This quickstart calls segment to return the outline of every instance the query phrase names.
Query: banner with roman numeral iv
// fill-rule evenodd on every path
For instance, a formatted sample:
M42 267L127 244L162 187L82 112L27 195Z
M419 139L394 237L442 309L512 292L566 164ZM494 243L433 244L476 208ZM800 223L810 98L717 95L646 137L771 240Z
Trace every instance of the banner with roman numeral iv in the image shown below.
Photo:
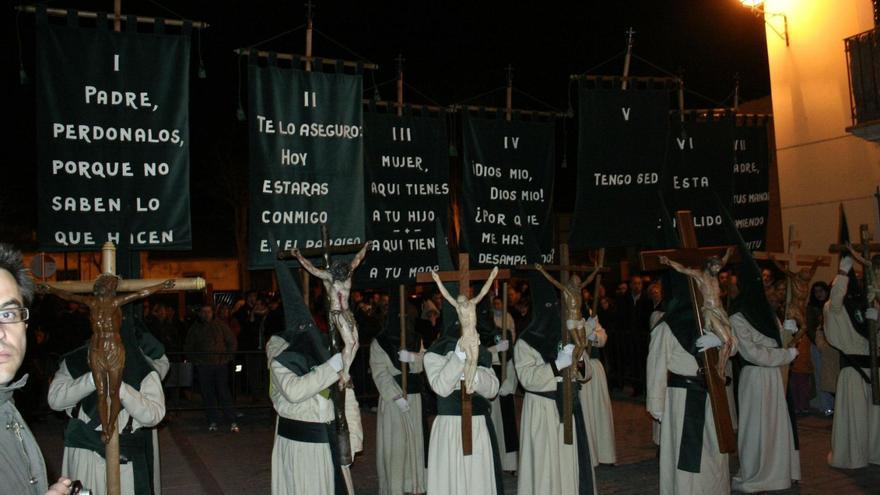
M368 254L354 275L357 287L386 287L392 284L414 283L417 273L439 269L438 248L447 249L446 245L437 247L436 223L446 224L449 195L448 177L449 173L448 145L445 115L398 115L370 111L364 114L365 134L365 195L366 237L372 244Z
M729 243L723 223L723 217L716 200L716 193L725 209L730 212L733 195L733 166L736 156L730 144L734 139L734 115L730 113L704 115L697 112L686 112L684 122L678 113L671 116L670 135L668 141L668 154L662 182L666 207L672 216L676 210L692 210L694 225L699 245L707 246Z
M736 157L733 172L734 189L732 214L737 227L750 250L766 250L766 237L769 214L769 182L771 157L769 143L769 116L746 116L740 117L735 130L734 152Z
M578 160L577 196L569 242L572 248L588 248L649 245L656 235L659 201L660 179L665 158L669 123L669 92L663 79L651 87L620 89L619 79L594 79L581 81L579 92Z
M159 31L139 34L135 22L128 19L122 32L112 32L110 18L97 19L95 27L77 26L77 15L68 15L67 25L57 25L47 19L45 10L37 10L36 76L39 240L42 250L63 251L95 249L108 241L127 249L190 249L191 241L189 190L189 82L190 32L166 34Z
M364 242L362 76L342 73L309 72L276 66L274 57L269 57L268 66L257 65L257 56L250 56L248 76L249 91L250 177L250 209L249 248L251 269L271 268L278 249L303 249L321 247L321 224L328 224L331 244L347 244ZM269 232L278 243L271 246Z
M555 164L555 122L513 120L508 122L501 117L492 119L475 117L464 114L462 130L464 146L462 192L460 219L462 249L470 254L473 265L509 267L535 262L548 263L553 260L552 225L551 218Z

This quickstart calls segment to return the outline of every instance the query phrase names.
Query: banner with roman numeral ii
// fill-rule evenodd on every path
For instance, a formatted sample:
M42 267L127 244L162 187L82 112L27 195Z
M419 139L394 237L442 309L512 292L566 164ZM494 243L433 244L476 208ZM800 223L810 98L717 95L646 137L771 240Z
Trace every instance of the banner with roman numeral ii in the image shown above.
M328 224L331 244L364 242L362 76L340 73L305 72L301 70L276 66L271 56L267 66L257 65L257 57L251 56L248 73L249 97L248 115L250 140L250 222L249 235L250 269L272 268L277 249L308 249L322 246L320 225ZM272 246L269 239L270 231L278 245Z
M366 237L372 244L368 254L354 275L357 287L377 287L403 283L414 283L417 273L440 269L437 250L449 248L437 245L436 223L446 224L449 195L448 177L449 173L448 143L445 116L398 115L370 111L364 114L365 131L365 195Z
M499 116L493 119L472 117L464 113L462 131L464 146L462 162L461 239L462 249L469 253L474 265L507 267L536 262L547 263L552 261L553 253L551 212L555 166L555 122L513 120L508 122Z
M642 245L650 244L656 234L660 179L665 156L669 122L669 92L662 84L656 88L620 89L618 84L613 87L602 87L599 81L583 81L579 90L578 165L577 196L569 242L572 248L589 248Z

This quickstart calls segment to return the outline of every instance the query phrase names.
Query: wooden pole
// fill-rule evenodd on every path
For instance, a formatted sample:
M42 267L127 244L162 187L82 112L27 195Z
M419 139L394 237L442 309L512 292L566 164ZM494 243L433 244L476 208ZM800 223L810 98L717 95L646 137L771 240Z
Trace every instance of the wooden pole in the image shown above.
M635 32L631 26L626 32L627 36L626 52L625 54L623 72L623 77L621 85L621 90L626 90L628 87L628 80L631 58L632 54L633 40L633 36Z
M400 350L403 351L407 350L406 345L406 302L405 287L402 283L399 287L399 300L400 312L399 316L400 328ZM407 398L408 372L408 363L400 361L402 395L405 400Z
M397 116L401 117L403 114L403 64L404 60L401 53L399 54L396 60L397 62L397 68L398 76L396 85L397 87L396 101L397 107Z
M512 91L513 69L512 65L508 65L507 70L506 68L507 76L506 98L505 117L506 121L511 121L512 117Z
M306 3L307 9L307 23L305 43L305 55L306 53L305 71L309 73L312 69L311 59L313 52L313 32L312 3L310 0Z
M572 391L573 373L573 369L577 367L577 362L572 362L572 364L563 370L563 423L564 443L567 445L573 445L573 427L572 423L573 409L573 396ZM560 307L561 311L563 312L561 320L562 346L564 347L569 344L569 333L566 323L567 318L564 312L566 308ZM560 245L560 265L564 266L569 265L569 252L568 245L564 243ZM560 282L563 286L568 283L569 273L567 269L560 270Z
M502 340L507 340L507 335L508 331L507 324L508 318L507 320L508 312L507 308L508 302L508 281L502 281L502 322L501 326L502 332ZM507 352L506 350L501 352L501 382L503 383L506 379Z
M599 289L601 285L602 274L600 270L600 272L596 274L594 281L593 294L593 299L591 309L591 316L596 316L598 321ZM596 266L601 267L603 266L605 254L605 248L599 248L597 255ZM592 349L592 341L587 340L587 345L586 352L589 357Z

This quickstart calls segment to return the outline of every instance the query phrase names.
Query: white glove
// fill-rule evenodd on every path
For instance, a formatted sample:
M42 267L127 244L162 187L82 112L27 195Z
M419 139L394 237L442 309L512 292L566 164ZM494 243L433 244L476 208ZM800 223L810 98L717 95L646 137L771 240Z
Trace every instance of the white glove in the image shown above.
M327 362L337 373L343 369L343 359L341 353L335 353Z
M865 318L870 320L877 321L878 319L878 311L876 308L870 307L872 308L867 308L865 312Z
M596 316L592 316L586 320L586 324L585 328L587 332L594 332L598 324L598 320Z
M395 404L397 405L401 412L407 412L411 409L406 398L401 397L397 397L399 398L394 399Z
M799 354L799 352L797 348L791 347L793 348L788 348L787 350L790 356L790 360L789 362L793 361Z
M783 324L783 328L793 334L797 332L798 330L797 324L795 320L791 319L786 319Z
M592 343L597 344L599 340L598 334L594 331L586 338Z
M840 258L839 265L840 272L847 273L850 271L852 267L854 262L852 257L848 256L845 256Z
M704 352L708 349L719 347L723 344L722 343L719 337L712 333L707 333L697 339L696 344L697 347L700 352Z
M406 350L400 350L398 353L399 361L402 362L411 363L415 361L416 353L411 352Z
M454 351L459 360L463 362L466 360L466 353L462 350L461 349L460 345L457 343Z
M490 348L492 352L503 352L508 350L509 348L509 341L506 339L502 340L500 340L496 345L491 348Z
M572 365L573 360L573 356L574 344L567 344L563 349L559 351L557 357L555 361L555 365L557 370L562 370Z
M659 423L662 423L662 412L657 412L649 411L650 416Z

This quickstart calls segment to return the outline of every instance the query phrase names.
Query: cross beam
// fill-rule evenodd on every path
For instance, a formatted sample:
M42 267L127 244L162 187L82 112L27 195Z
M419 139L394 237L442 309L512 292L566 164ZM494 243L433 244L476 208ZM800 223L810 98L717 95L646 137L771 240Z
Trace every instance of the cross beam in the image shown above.
M459 281L459 294L469 297L470 281L488 280L492 270L469 270L469 257L467 253L459 253L459 271L452 271L436 272L441 281ZM472 454L472 427L471 423L472 413L472 404L470 396L467 392L464 380L460 382L461 396L461 421L463 455L468 456ZM416 279L417 283L434 283L431 273L418 273ZM510 269L499 269L495 279L504 280L510 279Z
M717 347L703 351L703 366L702 373L705 379L712 408L714 422L721 453L733 453L737 451L736 442L725 386L726 379L718 373L717 366L719 357ZM701 266L707 256L721 255L728 247L698 247L691 210L676 211L676 224L683 248L678 250L642 251L641 258L643 268L650 271L669 268L658 261L661 255L687 266ZM688 278L693 312L701 334L704 332L700 311L702 304L700 292L695 290L693 279Z

